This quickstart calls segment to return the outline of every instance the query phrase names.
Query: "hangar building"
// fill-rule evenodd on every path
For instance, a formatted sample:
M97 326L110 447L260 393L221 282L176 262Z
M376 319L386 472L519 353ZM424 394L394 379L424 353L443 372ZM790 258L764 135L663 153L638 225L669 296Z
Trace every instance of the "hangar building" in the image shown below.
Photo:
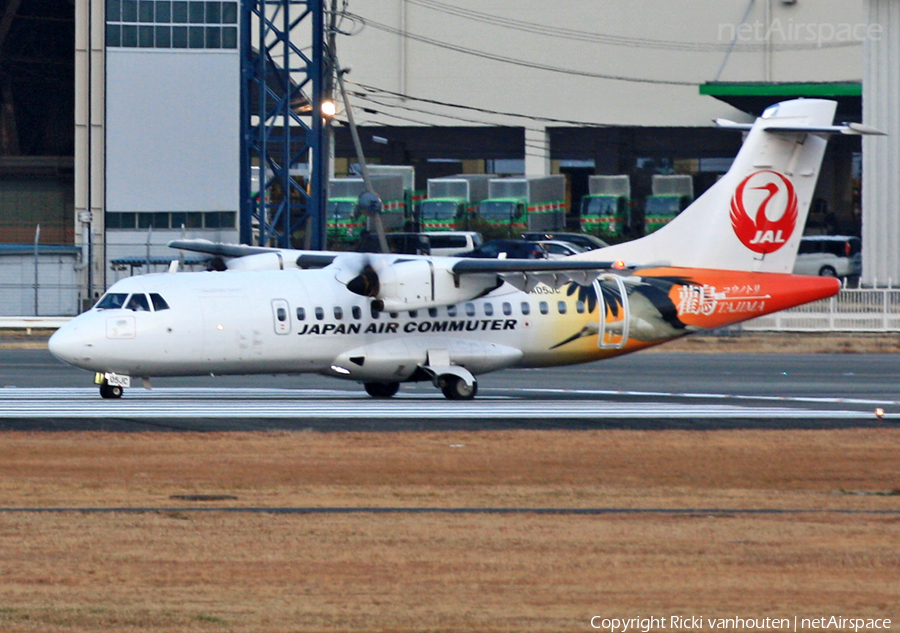
M714 130L709 123L717 116L747 122L768 103L799 96L837 99L840 120L861 120L898 137L898 85L900 0L731 0L700 5L682 0L532 3L519 0L387 0L376 2L336 2L337 50L352 93L366 153L374 163L414 165L418 190L429 177L465 172L567 174L569 204L577 205L590 174L629 174L635 199L647 194L653 174L689 174L697 195L726 170L741 141L739 133ZM138 262L152 266L173 257L164 242L179 236L235 241L239 222L241 33L239 0L74 0L22 0L8 4L0 29L6 67L22 51L40 48L27 39L26 11L54 16L69 35L61 58L74 69L74 86L56 82L45 105L26 105L27 89L0 85L3 124L0 197L2 244L32 242L37 208L59 208L53 243L71 247L80 257L79 304L85 305ZM811 230L863 234L865 283L900 279L900 262L885 254L900 231L888 209L897 209L897 142L880 139L833 138L819 186ZM353 150L340 109L335 121L334 171L338 176L353 169ZM34 129L28 115L46 129L42 148L21 131ZM10 124L19 130L18 146L10 141ZM50 244L50 221L44 218L42 234ZM7 203L16 186L29 192ZM51 196L53 204L21 202ZM60 123L74 117L74 128Z

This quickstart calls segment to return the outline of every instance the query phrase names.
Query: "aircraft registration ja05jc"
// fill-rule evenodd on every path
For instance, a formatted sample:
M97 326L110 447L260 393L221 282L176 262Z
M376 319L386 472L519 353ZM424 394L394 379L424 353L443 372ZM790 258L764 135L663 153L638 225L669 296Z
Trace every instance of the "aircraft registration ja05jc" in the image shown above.
M315 252L182 240L169 243L175 248L213 254L227 260L225 272L147 274L118 281L92 308L59 329L49 341L50 352L67 363L95 372L102 397L120 397L134 378L193 375L314 372L362 383L372 397L391 397L405 381L431 381L449 399L468 399L477 395L476 375L511 367L538 367L587 362L637 351L695 332L728 325L834 295L840 289L837 279L791 275L829 134L878 133L859 124L833 125L834 101L807 99L774 104L751 125L719 121L723 127L745 131L747 136L730 170L670 224L641 239L556 260L472 259L403 255Z

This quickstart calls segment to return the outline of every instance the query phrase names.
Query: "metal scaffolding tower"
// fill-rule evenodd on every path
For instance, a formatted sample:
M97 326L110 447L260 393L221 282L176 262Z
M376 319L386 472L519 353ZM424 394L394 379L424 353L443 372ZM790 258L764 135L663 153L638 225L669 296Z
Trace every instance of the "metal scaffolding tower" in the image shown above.
M323 0L241 0L241 202L240 239L242 243L320 249L324 247L325 227L324 216L326 172L322 139L323 123L321 113L324 74L324 19ZM298 165L308 166L308 181L292 174ZM258 167L258 187L252 185L254 167ZM305 244L295 243L302 231Z

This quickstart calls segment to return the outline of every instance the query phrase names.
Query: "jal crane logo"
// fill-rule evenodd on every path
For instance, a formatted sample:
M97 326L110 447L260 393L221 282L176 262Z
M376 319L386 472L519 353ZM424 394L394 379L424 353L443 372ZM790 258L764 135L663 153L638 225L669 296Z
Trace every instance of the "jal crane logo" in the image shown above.
M735 234L747 248L757 253L763 254L775 252L785 245L795 229L798 215L798 201L793 184L785 175L771 170L760 170L746 177L737 187L731 201L731 221ZM748 206L754 213L748 213Z

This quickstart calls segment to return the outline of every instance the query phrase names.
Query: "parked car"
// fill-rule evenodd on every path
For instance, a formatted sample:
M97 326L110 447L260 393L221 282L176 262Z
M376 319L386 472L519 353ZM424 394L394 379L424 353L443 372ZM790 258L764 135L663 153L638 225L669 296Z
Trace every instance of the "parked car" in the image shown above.
M859 238L851 236L804 236L801 240L793 271L795 274L840 277L851 277L861 275L861 243Z
M502 239L487 240L480 246L470 251L456 255L458 257L489 258L516 259L546 259L548 255L543 246L536 242L524 240Z
M572 243L560 240L541 240L536 243L541 244L547 251L549 259L560 259L586 251L584 249Z
M429 238L432 256L451 256L472 250L482 245L483 239L480 233L472 231L429 231L424 234Z
M585 250L592 250L610 245L596 236L580 233L554 232L527 232L523 234L523 239L535 241L550 240L559 240L572 243L580 247Z

